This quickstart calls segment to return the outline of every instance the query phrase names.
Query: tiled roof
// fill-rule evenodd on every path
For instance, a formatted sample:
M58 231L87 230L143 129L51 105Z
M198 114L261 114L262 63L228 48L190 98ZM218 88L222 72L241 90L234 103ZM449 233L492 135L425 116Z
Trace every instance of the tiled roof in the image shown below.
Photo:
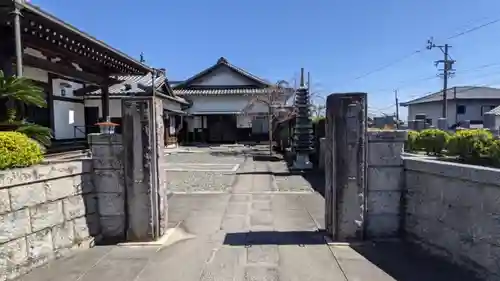
M496 88L489 87L469 86L461 86L447 89L447 100L460 99L500 99L500 89ZM430 102L439 101L443 99L443 95L442 91L438 91L429 95L412 100L407 102L401 103L402 106L406 106L410 105Z
M245 70L234 65L229 63L224 57L218 59L217 63L186 80L178 83L175 86L171 85L175 88L182 88L188 86L192 82L210 73L220 67L225 66L232 70L249 79L254 81L262 86L267 87L272 85L271 83L250 73Z
M215 88L197 89L175 89L175 87L173 91L175 95L183 96L186 95L216 95L239 94L264 94L269 93L273 90L270 88L229 88L219 89Z
M137 75L117 76L116 78L122 82L118 84L113 85L109 87L109 94L112 96L125 96L145 94L152 86L152 77L151 73L144 75ZM180 103L189 104L184 98L177 96L173 93L165 93L161 91L163 86L167 86L167 91L171 91L170 87L166 81L166 76L161 71L155 79L155 85L157 90L162 94L168 98L179 102ZM101 93L101 89L97 89L86 94L86 96L100 96L102 92Z
M496 115L500 115L500 106L498 106L489 111L487 113Z
M109 87L109 94L118 94L122 95L142 93L146 92L145 88L148 88L152 86L152 77L151 73L144 75L136 75L118 76L117 79L123 82L113 85ZM161 74L156 77L155 82L155 87L160 88L165 82L165 75ZM101 88L96 90L88 93L87 95L101 95Z

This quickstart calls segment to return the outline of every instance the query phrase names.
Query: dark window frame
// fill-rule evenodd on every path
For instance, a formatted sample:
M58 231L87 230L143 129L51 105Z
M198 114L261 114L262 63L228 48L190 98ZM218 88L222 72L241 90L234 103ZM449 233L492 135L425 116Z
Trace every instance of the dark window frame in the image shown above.
M457 105L456 109L456 113L459 114L466 114L466 105ZM462 109L464 110L459 110Z

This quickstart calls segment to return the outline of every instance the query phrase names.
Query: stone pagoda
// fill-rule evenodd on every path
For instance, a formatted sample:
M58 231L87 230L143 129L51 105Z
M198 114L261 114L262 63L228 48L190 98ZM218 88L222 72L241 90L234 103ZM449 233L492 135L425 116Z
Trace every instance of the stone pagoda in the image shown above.
M292 169L303 170L312 169L312 164L310 161L309 156L313 150L313 129L312 122L310 118L310 100L308 87L305 86L304 77L304 69L301 68L300 86L296 93L294 104L296 115L296 119L294 131L294 145L295 159Z

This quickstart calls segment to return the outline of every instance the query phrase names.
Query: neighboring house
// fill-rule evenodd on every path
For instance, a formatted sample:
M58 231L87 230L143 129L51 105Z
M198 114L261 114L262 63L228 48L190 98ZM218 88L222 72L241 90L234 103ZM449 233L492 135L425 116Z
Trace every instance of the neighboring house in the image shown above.
M482 124L483 120L483 114L500 105L500 89L488 87L461 86L447 89L447 122L450 127L462 121L468 120L473 124ZM442 116L443 92L440 91L435 93L406 102L400 104L401 106L408 107L408 120L415 120L417 115L425 114L428 122L433 126L437 126L437 120Z
M161 69L157 74L154 81L155 89L155 95L163 99L165 136L165 146L176 146L178 142L178 133L182 129L183 119L187 114L184 110L189 107L190 103L181 97L175 96L169 84L165 74L165 70ZM122 82L109 87L109 93L110 97L109 110L111 121L118 124L122 124L122 97L152 95L152 73L144 75L129 75L115 77ZM94 124L103 117L101 101L102 91L94 87L90 86L76 91L76 96L84 96L84 101L85 125L75 127L75 131L80 133L91 130L96 130ZM120 127L117 127L117 133L121 132Z
M274 94L277 104L283 105L293 92L284 91L277 96L274 83L269 82L229 63L225 58L221 57L217 63L184 81L171 83L175 95L180 96L191 102L192 106L187 111L192 117L186 119L187 128L186 135L188 141L201 142L232 142L267 139L269 127L268 116L268 106L255 100L259 98L265 100L270 94Z

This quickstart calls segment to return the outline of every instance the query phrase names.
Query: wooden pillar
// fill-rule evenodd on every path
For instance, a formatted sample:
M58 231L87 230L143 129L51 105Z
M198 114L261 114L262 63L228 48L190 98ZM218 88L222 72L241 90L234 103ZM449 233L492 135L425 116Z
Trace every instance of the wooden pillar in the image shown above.
M14 8L13 12L12 12L14 24L15 51L16 57L16 74L19 78L23 76L23 50L21 36L21 24L20 20L21 16L21 9L17 2L19 1L14 1L16 2Z
M101 96L102 116L102 120L105 121L110 117L110 105L109 86L109 81L107 80L105 80L101 86Z

